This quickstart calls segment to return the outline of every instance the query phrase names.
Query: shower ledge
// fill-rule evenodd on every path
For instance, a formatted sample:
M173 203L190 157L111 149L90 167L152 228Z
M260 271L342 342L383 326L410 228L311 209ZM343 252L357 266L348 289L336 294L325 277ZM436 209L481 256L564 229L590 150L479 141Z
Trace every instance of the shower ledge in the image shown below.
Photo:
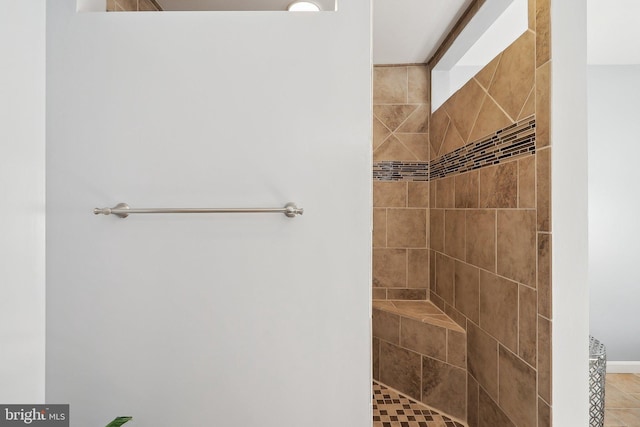
M441 327L458 332L465 333L465 330L455 322L430 301L426 300L417 301L415 300L373 300L373 309L375 309L391 313L415 320Z

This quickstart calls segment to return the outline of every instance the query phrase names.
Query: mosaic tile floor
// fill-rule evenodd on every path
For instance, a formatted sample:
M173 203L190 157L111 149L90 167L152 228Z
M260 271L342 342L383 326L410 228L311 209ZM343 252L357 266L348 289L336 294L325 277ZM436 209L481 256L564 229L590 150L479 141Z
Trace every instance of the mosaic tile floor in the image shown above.
M375 381L373 383L373 427L466 427L465 425L439 413L379 383Z

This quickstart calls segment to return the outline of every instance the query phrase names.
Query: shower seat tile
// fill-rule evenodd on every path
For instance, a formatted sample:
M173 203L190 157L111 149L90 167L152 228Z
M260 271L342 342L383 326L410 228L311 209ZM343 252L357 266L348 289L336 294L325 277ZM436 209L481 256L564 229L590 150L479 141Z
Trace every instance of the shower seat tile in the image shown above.
M376 300L372 302L374 309L385 311L415 320L464 333L464 329L452 320L451 317L443 312L430 301L426 300L418 301L414 301L408 300L404 301L398 300L392 301L388 300L386 301Z

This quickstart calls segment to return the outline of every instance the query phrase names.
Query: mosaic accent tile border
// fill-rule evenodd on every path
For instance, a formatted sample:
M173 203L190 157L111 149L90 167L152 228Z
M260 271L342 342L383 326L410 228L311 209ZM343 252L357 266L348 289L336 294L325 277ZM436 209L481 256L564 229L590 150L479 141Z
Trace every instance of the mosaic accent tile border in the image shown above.
M535 153L536 146L535 129L535 120L534 115L522 120L496 132L492 135L476 142L468 144L458 149L439 157L430 163L430 179L437 179L501 163L522 156Z
M373 381L373 427L466 427L465 425L433 410L424 405L397 392L376 381Z
M498 131L492 135L462 147L428 162L387 161L373 163L373 179L379 181L427 181L446 177L497 164L523 156L535 154L536 150L535 116L531 116Z
M373 168L373 179L379 181L429 181L429 162L422 162L384 161L374 163Z

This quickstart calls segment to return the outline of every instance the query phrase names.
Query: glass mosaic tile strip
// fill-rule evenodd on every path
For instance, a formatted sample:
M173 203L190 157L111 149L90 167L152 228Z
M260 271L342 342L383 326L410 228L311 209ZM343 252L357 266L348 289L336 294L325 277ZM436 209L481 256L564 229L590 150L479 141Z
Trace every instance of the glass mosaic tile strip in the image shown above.
M380 181L429 181L429 162L423 162L383 161L383 162L374 163L373 169L373 179Z
M493 134L443 155L429 162L386 161L373 163L373 179L379 181L428 181L466 172L512 160L519 157L535 154L536 150L535 121L535 116L531 116L497 131Z
M519 157L535 153L535 117L531 116L496 132L492 135L475 142L466 145L458 149L437 158L430 163L430 179L437 179L501 163Z

